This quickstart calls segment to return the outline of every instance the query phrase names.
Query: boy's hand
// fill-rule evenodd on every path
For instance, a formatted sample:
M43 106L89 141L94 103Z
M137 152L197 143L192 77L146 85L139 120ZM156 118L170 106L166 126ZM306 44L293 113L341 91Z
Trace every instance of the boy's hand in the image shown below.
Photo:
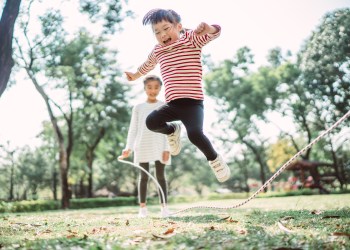
M208 34L212 34L216 32L217 32L216 28L213 26L206 24L208 23L203 22L201 23L200 23L194 31L198 36L202 36L207 34L210 33Z
M162 159L163 157L162 161L163 159L163 163L169 162L168 161L170 157L170 152L168 151L163 151Z
M139 72L134 73L130 72L125 72L126 76L128 80L129 81L133 81L139 78L141 75Z
M129 157L129 156L131 153L131 149L125 149L122 151L122 155L117 158L119 159L123 159Z

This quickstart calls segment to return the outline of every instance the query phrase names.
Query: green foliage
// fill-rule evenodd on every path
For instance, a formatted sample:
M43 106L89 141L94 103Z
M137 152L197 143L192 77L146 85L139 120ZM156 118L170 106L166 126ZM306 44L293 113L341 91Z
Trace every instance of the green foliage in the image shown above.
M28 201L8 202L0 202L0 212L3 213L25 212L43 211L50 210L56 210L60 208L60 204L59 201L55 201L49 200L51 201L41 200L30 200L32 201Z
M269 147L267 155L268 159L267 164L271 172L274 172L286 162L296 153L295 148L291 144L290 140L284 139L280 139Z
M133 12L129 10L125 10L121 0L80 0L80 6L82 12L87 13L91 21L94 22L102 21L104 30L104 33L113 33L117 30L119 30L122 22L126 17L132 16Z
M350 96L350 48L349 44L350 36L350 8L345 8L334 11L325 15L317 29L312 34L305 44L299 55L299 61L305 83L305 87L312 93L313 98L318 100L317 106L322 109L339 111L327 114L335 119L349 110L350 106L349 102Z
M133 205L137 203L137 199L134 197L118 197L116 198L92 198L76 199L72 199L70 202L71 206L69 207L72 209L92 208L101 207L105 207L124 206L128 206Z
M55 210L60 209L60 201L46 200L32 200L30 201L24 201L8 202L0 201L0 213L30 212L38 211ZM135 197L118 197L116 198L97 198L75 199L71 199L71 209L95 208L100 207L128 206L134 205L137 201Z

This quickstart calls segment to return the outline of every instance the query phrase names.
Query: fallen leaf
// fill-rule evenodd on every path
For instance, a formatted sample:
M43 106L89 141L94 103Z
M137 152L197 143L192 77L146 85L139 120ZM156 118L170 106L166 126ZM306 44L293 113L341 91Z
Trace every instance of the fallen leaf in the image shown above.
M209 230L210 229L211 230L215 230L215 227L214 226L210 226Z
M233 217L228 217L230 218L226 219L227 222L232 223L238 223L238 221L233 219L231 218Z
M322 219L335 218L340 218L340 216L334 215L329 215L327 216L323 216Z
M130 224L128 219L127 221L126 219L126 226L128 226Z
M219 221L226 220L232 217L230 216L226 216L228 217L225 217L221 219L219 219Z
M323 213L323 211L319 210L314 210L310 213L313 214L319 215Z
M280 229L287 233L292 233L293 231L284 226L280 221L277 223Z
M290 216L286 216L284 217L280 220L285 221L290 220L295 218L291 216Z
M167 229L162 235L155 234L152 234L153 236L157 238L166 239L171 237L175 235L176 234L175 232L175 228L171 228Z
M70 229L66 231L70 232L68 233L74 234L78 234L78 232L77 231L73 231Z
M174 233L175 228L174 230L174 228L170 228L163 234L166 235Z
M173 234L167 235L162 235L152 234L155 238L166 239L173 237L175 234L174 232Z
M349 233L339 232L335 232L331 235L339 237L342 236L350 237L350 234Z
M75 238L77 236L74 234L69 234L71 235L67 235L66 238L70 239L71 238Z
M27 226L28 224L28 226L39 227L44 225L38 224L33 224L23 223L17 222L19 223L12 223L10 224L23 225Z

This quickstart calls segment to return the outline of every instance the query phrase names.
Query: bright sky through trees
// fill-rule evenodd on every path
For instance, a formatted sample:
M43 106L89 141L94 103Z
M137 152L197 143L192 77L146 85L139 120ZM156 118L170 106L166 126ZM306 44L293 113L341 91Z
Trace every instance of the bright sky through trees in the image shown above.
M210 54L214 62L232 58L238 48L247 45L255 56L256 67L265 64L268 50L278 46L285 54L289 49L294 55L299 49L303 42L319 24L324 14L339 8L350 7L350 0L237 0L233 1L223 0L210 1L196 0L149 0L145 1L135 0L129 0L126 7L135 13L136 18L126 20L123 24L123 31L114 35L111 40L111 48L119 51L118 61L122 71L129 70L135 70L146 58L156 41L149 26L142 26L142 17L149 10L155 8L162 8L173 9L181 15L184 28L195 28L202 20L211 24L218 24L222 26L222 35L203 49L205 54ZM22 146L35 143L35 136L41 131L41 122L48 119L47 110L41 97L36 91L32 83L19 74L16 85L6 90L0 99L0 145L10 141L10 145L17 146ZM67 17L67 25L72 33L77 29L79 24L86 25L75 12L75 8L71 6L73 1L64 1L61 6L65 17ZM142 85L140 80L134 86L135 93L142 92ZM130 100L133 105L138 100ZM0 6L3 6L3 1L0 1ZM44 11L37 9L38 13ZM208 105L205 110L209 111ZM50 5L45 1L46 6ZM208 113L207 117L213 114Z

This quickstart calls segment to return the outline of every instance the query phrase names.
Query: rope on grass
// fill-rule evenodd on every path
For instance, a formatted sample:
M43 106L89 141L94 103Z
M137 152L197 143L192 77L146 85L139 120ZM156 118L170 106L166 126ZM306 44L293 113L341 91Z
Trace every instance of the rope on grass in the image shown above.
M253 199L263 190L271 183L297 158L303 153L310 148L331 131L341 124L345 120L350 117L350 111L349 111L330 127L297 153L289 160L271 177L251 196L247 199L242 202L232 206L223 207L213 206L194 206L190 207L171 213L170 216L172 216L176 214L183 213L190 210L197 209L214 209L225 210L237 208L244 205ZM161 187L155 178L147 171L141 167L131 162L122 160L119 156L118 161L132 166L138 168L147 174L156 184L161 194L164 202L165 200L164 192Z
M123 158L122 157L118 157L118 160L119 162L127 164L139 169L148 175L154 182L158 188L160 192L163 202L165 202L165 197L164 192L162 188L156 179L146 170L140 166L131 162L123 160L122 160ZM160 202L161 204L161 201Z
M210 206L196 206L190 207L171 213L170 216L181 213L191 210L196 209L217 209L224 210L237 208L244 205L253 199L263 190L275 179L298 157L303 153L310 148L322 138L335 128L350 116L350 111L349 111L330 127L311 142L301 150L297 153L289 160L269 179L251 196L247 199L240 203L235 205L226 207Z

